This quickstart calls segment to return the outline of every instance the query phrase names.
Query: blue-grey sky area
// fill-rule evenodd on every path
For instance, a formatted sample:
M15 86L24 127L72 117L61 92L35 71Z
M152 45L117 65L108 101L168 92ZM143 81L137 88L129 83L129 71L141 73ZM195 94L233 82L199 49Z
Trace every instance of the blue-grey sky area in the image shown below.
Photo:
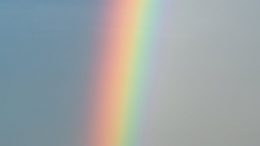
M85 89L84 88L87 81L88 67L90 64L90 58L94 48L93 43L95 36L96 25L95 24L98 17L99 0L0 0L0 146L75 146L75 139L78 132L78 124L80 116L80 106L84 96Z

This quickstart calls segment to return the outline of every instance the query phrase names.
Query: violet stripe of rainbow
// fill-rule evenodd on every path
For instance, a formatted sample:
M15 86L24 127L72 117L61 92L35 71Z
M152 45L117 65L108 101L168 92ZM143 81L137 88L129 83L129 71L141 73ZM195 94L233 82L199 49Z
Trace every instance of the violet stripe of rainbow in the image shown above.
M138 129L142 104L144 97L144 91L146 84L146 69L149 62L149 55L151 52L150 48L151 44L152 28L154 24L154 14L157 0L110 0L107 4L105 14L104 12L105 24L103 29L104 33L100 42L101 46L101 52L99 55L98 64L98 71L95 76L95 105L93 111L94 113L92 119L90 134L90 144L87 146L133 146L137 145Z

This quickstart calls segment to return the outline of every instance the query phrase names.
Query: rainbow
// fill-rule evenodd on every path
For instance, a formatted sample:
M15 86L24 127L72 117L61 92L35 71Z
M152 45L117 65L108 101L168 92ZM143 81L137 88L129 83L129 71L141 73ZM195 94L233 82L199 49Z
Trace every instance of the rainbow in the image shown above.
M133 146L137 144L138 138L138 129L142 104L146 81L146 76L149 58L151 52L150 48L151 44L152 29L155 13L156 0L110 0L106 6L104 14L105 21L102 30L102 38L100 42L99 41L101 50L96 64L97 70L94 78L95 82L95 99L93 109L90 111L93 112L91 127L87 146Z

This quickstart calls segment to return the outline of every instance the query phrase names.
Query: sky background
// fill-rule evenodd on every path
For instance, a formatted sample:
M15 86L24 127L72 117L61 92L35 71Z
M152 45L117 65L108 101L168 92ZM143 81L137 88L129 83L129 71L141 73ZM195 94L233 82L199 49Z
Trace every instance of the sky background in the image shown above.
M158 29L155 37L151 64L152 64L149 95L146 99L142 124L141 146L256 146L260 144L260 60L259 56L260 52L260 0L160 0L159 7ZM102 0L0 0L0 146L75 146L79 132L82 115L82 101L92 97L86 96L87 88L92 85L88 77L93 61L93 54L97 49L94 44L102 19L100 13L105 6Z
M79 133L79 124L82 114L80 109L86 91L87 76L90 62L91 55L93 52L93 39L95 36L95 23L98 17L98 0L13 0L1 0L0 3L0 146L75 146L75 139Z
M260 15L259 11L260 5L260 1L254 0L214 0L210 1L206 0L166 0L161 2L163 10L161 17L161 33L158 37L158 51L155 56L155 63L152 87L148 102L149 107L147 111L146 118L143 142L143 146L252 146L260 145L260 97L260 60L259 56L260 50L260 44L259 40L260 36Z

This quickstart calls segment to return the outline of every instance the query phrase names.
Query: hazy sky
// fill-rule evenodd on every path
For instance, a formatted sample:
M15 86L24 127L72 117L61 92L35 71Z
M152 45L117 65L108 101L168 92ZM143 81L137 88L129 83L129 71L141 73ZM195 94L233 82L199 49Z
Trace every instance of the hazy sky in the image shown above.
M155 72L153 76L153 88L150 93L149 108L146 113L147 119L144 130L143 146L253 146L260 145L260 60L259 56L260 52L260 1L255 0L166 0L161 2L163 10L161 15L162 28L164 33L159 36L158 47L158 52L155 56L156 63L154 68Z
M159 0L158 31L153 48L155 52L152 60L151 85L146 101L144 117L145 121L142 127L141 146L256 146L260 144L260 60L259 56L260 41L260 0ZM78 123L82 112L80 108L85 92L84 88L88 82L87 75L90 68L89 64L93 61L91 57L95 48L93 44L100 16L101 0L0 0L0 146L75 146L75 138L78 133Z

